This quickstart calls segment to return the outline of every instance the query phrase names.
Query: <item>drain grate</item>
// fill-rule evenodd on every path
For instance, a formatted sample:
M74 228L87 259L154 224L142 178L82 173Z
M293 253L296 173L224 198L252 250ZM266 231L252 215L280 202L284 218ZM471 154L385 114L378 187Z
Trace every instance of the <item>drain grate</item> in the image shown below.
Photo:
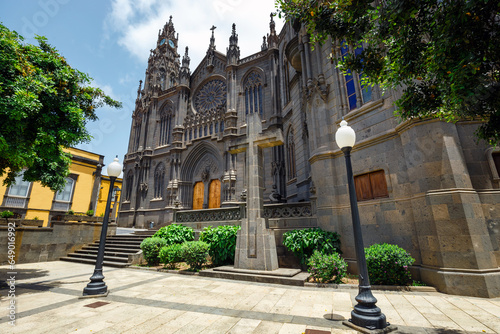
M328 334L332 333L330 331L326 331L313 329L306 329L305 334Z
M91 308L96 308L109 304L108 302L96 302L86 305L83 306Z

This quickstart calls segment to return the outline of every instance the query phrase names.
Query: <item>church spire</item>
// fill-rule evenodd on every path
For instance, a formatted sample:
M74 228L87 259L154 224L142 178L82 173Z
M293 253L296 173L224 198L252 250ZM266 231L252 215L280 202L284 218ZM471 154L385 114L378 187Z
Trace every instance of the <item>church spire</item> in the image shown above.
M212 36L211 34L209 49L208 47L206 58L207 58L207 62L206 66L210 73L213 70L214 66L215 56L215 52L216 48L215 43L214 30L217 28L213 25L210 29L212 32Z
M277 48L279 39L276 33L275 24L273 17L277 14L271 12L270 17L271 18L270 25L270 34L268 34L267 41L267 45L269 49L276 48Z
M188 47L185 48L185 53L182 60L182 66L180 70L180 84L182 85L189 86L190 74L189 63L190 65L190 58L188 54Z
M238 62L240 58L240 50L238 46L238 36L236 33L236 27L234 23L233 22L232 29L232 33L229 39L230 46L227 49L227 59L228 65L236 65Z
M212 51L216 49L215 43L214 30L218 27L215 27L214 25L209 29L213 32L212 33L210 40L210 43L208 51Z
M185 51L185 55L183 56L182 63L182 68L186 68L189 69L190 59L190 57L188 55L188 48L186 45Z

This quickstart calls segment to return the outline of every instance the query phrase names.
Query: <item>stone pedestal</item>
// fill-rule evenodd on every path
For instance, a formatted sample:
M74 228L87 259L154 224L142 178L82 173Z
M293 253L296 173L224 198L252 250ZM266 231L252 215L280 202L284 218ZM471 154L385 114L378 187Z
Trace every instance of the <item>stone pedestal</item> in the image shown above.
M271 147L283 144L283 136L281 130L267 131L262 134L262 124L258 113L255 113L247 115L248 146L247 144L247 166L248 170L247 177L247 214L241 223L241 229L238 233L235 255L235 264L234 268L239 269L263 270L270 271L278 269L278 262L274 232L268 228L267 222L263 215L263 192L264 188L263 171L263 158L262 149L266 147ZM241 147L237 151L242 152Z
M274 231L266 228L266 220L263 218L259 218L252 222L252 225L246 218L241 221L242 230L238 231L236 248L235 261L234 267L240 269L264 270L269 271L278 269L278 263ZM253 226L255 226L258 231L253 231Z

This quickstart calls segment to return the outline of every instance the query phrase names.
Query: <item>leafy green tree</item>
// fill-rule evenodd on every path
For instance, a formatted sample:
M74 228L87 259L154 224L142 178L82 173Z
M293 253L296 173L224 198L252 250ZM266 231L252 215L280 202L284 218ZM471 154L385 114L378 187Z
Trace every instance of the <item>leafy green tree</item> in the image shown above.
M4 184L9 185L15 182L15 177L21 174L24 168L23 178L27 181L38 181L54 190L61 190L65 184L65 177L69 174L70 154L63 152L63 148L90 141L91 137L85 126L87 122L97 120L96 108L106 105L113 107L121 107L121 103L112 99L99 89L89 86L92 79L87 75L71 67L55 48L48 44L46 38L37 36L39 46L24 43L22 36L0 24L0 176L7 175Z
M403 95L397 102L398 109L396 113L404 119L419 118L439 118L449 122L465 119L473 119L483 121L476 134L493 145L500 143L500 18L500 2L491 0L336 0L277 0L276 4L280 12L297 27L302 22L315 41L324 42L330 35L333 41L357 46L364 42L364 50L358 55L351 51L343 60L340 56L334 56L341 69L363 71L365 84L380 85L383 89L403 87Z

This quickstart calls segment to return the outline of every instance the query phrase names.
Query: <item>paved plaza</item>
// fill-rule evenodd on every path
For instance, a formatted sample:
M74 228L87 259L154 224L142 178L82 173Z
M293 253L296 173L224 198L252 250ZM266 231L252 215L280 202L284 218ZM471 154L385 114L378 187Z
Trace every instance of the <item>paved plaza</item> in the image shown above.
M15 299L17 308L15 326L9 325L7 289L2 285L0 307L0 333L198 333L305 333L312 329L335 333L357 333L342 324L342 320L349 318L357 290L307 287L297 287L269 284L244 282L133 269L104 268L105 280L110 292L106 298L79 299L93 271L92 265L56 261L16 265ZM390 323L398 327L397 333L500 333L500 298L488 299L447 295L434 292L404 292L374 291L378 304ZM0 266L1 280L5 283L8 266Z

